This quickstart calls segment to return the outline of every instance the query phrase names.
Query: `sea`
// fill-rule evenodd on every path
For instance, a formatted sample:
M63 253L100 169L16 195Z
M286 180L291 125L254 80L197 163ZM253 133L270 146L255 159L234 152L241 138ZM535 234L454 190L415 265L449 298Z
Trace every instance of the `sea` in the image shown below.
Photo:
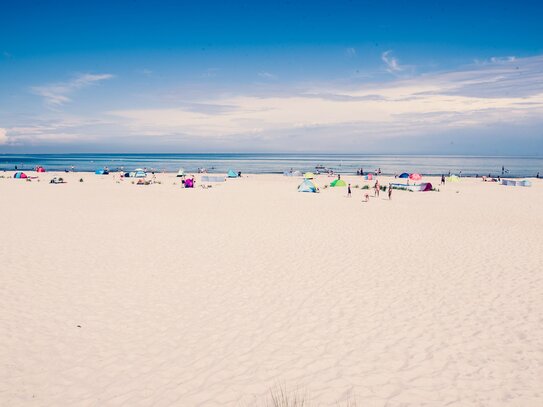
M157 172L175 172L182 168L187 172L196 172L201 168L210 173L224 173L231 169L245 173L281 173L292 170L320 172L328 170L345 174L354 174L361 169L366 173L380 170L382 174L392 175L404 172L426 175L457 174L463 176L480 176L484 175L518 177L534 177L539 173L543 177L543 157L481 156L437 155L385 155L339 154L250 153L176 154L93 154L0 154L0 171L31 170L38 166L42 166L49 171L72 171L91 172L106 167L111 171L128 171L139 168Z

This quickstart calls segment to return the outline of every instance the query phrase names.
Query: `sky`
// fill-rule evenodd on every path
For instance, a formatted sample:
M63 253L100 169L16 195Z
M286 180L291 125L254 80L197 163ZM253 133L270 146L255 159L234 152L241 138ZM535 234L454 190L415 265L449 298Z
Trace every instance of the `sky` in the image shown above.
M396 154L543 155L543 2L385 1L277 1L271 2L225 1L21 1L0 1L0 153L139 152L315 152Z

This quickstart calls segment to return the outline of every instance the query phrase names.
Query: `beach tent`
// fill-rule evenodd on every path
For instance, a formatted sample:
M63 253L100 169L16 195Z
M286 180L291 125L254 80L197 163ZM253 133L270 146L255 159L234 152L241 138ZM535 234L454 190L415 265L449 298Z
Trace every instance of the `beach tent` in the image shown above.
M511 186L516 186L529 187L531 186L531 182L527 180L518 180L502 179L501 182L502 185Z
M192 188L194 187L194 183L192 179L187 179L184 184L184 187L187 188Z
M373 175L374 174L370 173L368 174L364 177L366 181L367 180L371 180L373 179Z
M409 174L404 172L405 173L400 174L398 178L403 178L401 179L405 178L409 178Z
M135 169L135 171L131 173L130 174L131 177L140 178L144 178L146 177L146 173L143 169L139 168L137 169Z
M225 182L225 177L223 176L202 176L201 181L204 182Z
M340 179L336 179L330 183L330 187L345 187L346 185L345 181Z
M411 185L394 183L390 185L394 188L392 189L397 189L408 190L414 192L424 192L431 191L433 187L431 183L424 183Z
M235 171L230 169L229 171L228 169L227 176L229 178L237 178L238 176L238 175Z
M315 178L315 174L311 172L307 172L303 175L305 179L313 179Z
M19 179L25 179L29 177L25 174L26 173L21 172L17 172L14 174L14 178Z
M422 178L423 177L419 174L417 173L413 173L409 175L409 179L414 180L421 180Z
M300 184L298 188L298 192L309 192L314 193L318 192L318 188L315 183L308 179L306 179Z
M99 169L95 171L95 174L98 175L105 175L109 174L109 171L108 171L104 169Z
M40 166L38 167L37 167L36 171L39 173L43 173L45 172L45 168Z
M294 176L298 177L302 176L302 172L300 171L295 171L291 174Z
M185 172L183 168L180 168L177 174L177 177L183 177L185 176Z
M460 178L456 175L452 175L448 177L445 179L449 182L459 182L460 180Z
M431 191L433 187L431 183L421 183L421 190L422 192Z

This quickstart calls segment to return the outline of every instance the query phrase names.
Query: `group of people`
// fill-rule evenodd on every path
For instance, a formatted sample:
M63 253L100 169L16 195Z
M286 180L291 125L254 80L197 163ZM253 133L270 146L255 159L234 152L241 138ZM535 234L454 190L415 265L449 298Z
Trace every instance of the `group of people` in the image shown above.
M376 181L373 187L374 191L374 197L379 197L381 189L381 185L379 184L379 180L376 180ZM392 192L392 184L388 184L390 185L388 187L384 186L384 191L388 191L388 199L391 200ZM347 197L352 197L352 193L351 184L349 183L347 187ZM364 198L363 202L368 202L370 197L368 192L364 192ZM338 179L340 179L340 175L338 175Z
M363 168L359 168L361 169L357 169L357 175L360 176L365 176ZM376 175L381 175L382 173L380 168L376 169L374 171L375 176Z

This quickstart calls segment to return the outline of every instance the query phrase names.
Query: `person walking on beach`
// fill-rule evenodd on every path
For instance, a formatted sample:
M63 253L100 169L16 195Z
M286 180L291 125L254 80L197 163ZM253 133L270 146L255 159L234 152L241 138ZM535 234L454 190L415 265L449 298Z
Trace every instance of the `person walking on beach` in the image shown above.
M442 174L441 179L441 185L445 185L445 179L444 174Z
M348 184L347 197L349 197L350 199L351 195L351 184Z
M391 200L392 190L392 186L393 185L389 184L388 189L388 199Z
M380 188L378 180L377 180L374 186L375 191L375 195L373 196L379 197L379 194Z

